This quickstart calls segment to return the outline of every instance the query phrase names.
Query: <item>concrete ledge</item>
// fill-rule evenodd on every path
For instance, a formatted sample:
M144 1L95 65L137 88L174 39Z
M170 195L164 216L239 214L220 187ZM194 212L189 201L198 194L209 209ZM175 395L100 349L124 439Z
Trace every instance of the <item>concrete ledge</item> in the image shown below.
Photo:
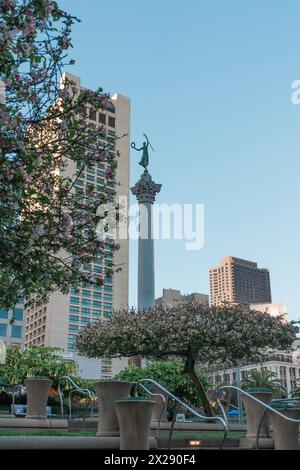
M249 438L245 437L247 438L240 439L239 444L240 448L247 449L255 449L256 447L256 438ZM271 438L263 438L263 437L259 439L259 449L274 449L274 440Z
M20 450L57 449L111 449L118 450L120 447L120 438L116 437L56 437L52 436L46 437L36 436L38 437L16 436L10 437L1 437L0 442L0 450L7 450L11 449ZM150 449L157 449L157 442L152 436L150 439Z
M222 424L196 422L188 423L185 422L181 423L177 422L173 425L175 430L198 431L224 431L224 426L223 428ZM247 428L246 424L235 424L230 423L229 426L230 431L245 431L246 433ZM171 422L162 422L160 425L160 430L169 430L171 426ZM157 423L151 422L151 429L156 429Z
M8 418L0 417L0 429L5 429L21 431L30 430L50 429L63 430L68 429L68 421L64 419L36 419L14 418Z

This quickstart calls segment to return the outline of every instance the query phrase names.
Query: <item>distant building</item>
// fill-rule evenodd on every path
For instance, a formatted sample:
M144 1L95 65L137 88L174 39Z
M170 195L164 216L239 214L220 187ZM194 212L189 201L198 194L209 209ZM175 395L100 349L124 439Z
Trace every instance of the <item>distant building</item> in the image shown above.
M215 306L219 306L225 303L242 303L250 305L256 303L272 303L269 270L258 268L257 263L229 256L222 259L219 266L210 269L210 286L211 304Z
M209 305L209 296L205 294L197 293L196 292L188 295L182 295L179 290L171 289L163 289L163 293L162 297L157 298L155 302L157 305L162 304L166 306L173 306L177 303L188 302L192 301L197 302L204 305L204 304Z
M14 309L8 310L0 310L0 339L7 345L11 344L16 345L21 348L24 346L25 323L24 312L24 306L23 302L19 302Z
M256 364L247 364L239 367L241 381L247 378L247 374L252 370L257 370L266 369L274 372L280 381L282 386L287 390L287 394L290 394L295 388L299 387L300 373L300 340L291 351L287 352L278 351L270 353L270 355L266 356L262 363ZM237 379L237 368L226 368L222 369L219 365L219 367L211 367L205 370L211 382L215 387L221 384L233 384Z
M267 313L272 316L283 316L285 321L287 321L287 311L286 304L282 303L261 303L259 304L255 303L250 305L250 309L252 310L256 310L263 313Z

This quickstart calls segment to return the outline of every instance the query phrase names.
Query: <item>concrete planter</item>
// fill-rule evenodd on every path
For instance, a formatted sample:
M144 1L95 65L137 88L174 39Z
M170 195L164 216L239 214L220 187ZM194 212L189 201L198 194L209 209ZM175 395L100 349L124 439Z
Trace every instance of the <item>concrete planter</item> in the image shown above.
M258 427L264 410L263 406L257 403L250 398L242 394L242 401L246 411L247 423L247 439L249 442L255 443L257 434ZM272 397L272 392L266 391L263 389L255 391L255 389L251 389L248 393L259 400L267 404L271 403ZM260 437L265 439L270 437L270 432L269 423L267 415L266 415L261 426Z
M268 414L273 431L273 434L275 450L299 450L299 423L295 423L289 422L285 420L276 414L268 410ZM282 409L278 408L279 412L288 417L294 419L300 419L300 409Z
M165 394L163 392L159 387L153 387L151 390L152 393L163 395L167 401L163 402L161 398L162 397L149 395L149 399L155 401L155 404L153 409L152 418L153 421L158 421L161 419L162 423L167 421L167 412L168 396Z
M36 377L34 378L30 378L25 380L26 391L27 395L27 410L26 419L47 419L47 413L46 411L48 398L53 381L45 377Z
M128 399L123 399L115 401L115 407L120 429L120 450L149 450L150 446L150 428L153 410L155 405L155 401L139 398L130 398Z
M115 381L100 381L94 384L97 397L98 405L98 429L97 436L106 437L116 437L120 435L117 417L114 406L114 402L120 398L125 396L129 396L133 383L129 382Z

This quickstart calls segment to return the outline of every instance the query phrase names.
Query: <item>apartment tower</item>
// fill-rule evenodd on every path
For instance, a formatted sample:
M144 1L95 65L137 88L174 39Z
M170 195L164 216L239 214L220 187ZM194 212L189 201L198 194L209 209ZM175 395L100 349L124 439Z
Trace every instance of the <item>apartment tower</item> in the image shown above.
M257 263L229 256L222 259L219 266L210 269L210 286L211 304L215 306L219 306L225 303L242 303L246 304L265 303L272 303L271 294L270 279L269 270L258 268Z
M77 290L72 289L68 296L57 291L53 293L46 304L33 306L26 310L26 320L25 346L38 345L57 347L63 350L65 356L79 361L80 373L85 378L94 379L100 376L109 377L125 365L123 360L105 360L101 361L83 358L77 355L74 344L79 330L91 321L95 321L101 318L108 318L111 314L113 309L128 305L128 238L123 240L115 240L121 248L113 254L114 264L122 267L121 271L113 274L112 278L106 278L103 286L86 285ZM106 137L103 137L104 143L116 143L111 147L111 151L119 152L118 165L116 176L117 183L116 187L117 197L122 196L129 200L130 152L130 99L120 94L111 95L109 104L105 110L97 111L87 109L87 119L95 126L106 129ZM76 181L76 190L80 190L88 185L94 185L100 193L105 183L105 163L95 163L93 168L86 169ZM90 272L105 273L107 261L99 259L89 267ZM66 73L67 77L75 83L78 90L84 90L80 82L80 78ZM68 171L72 175L76 174L75 163L73 168L69 164ZM115 137L125 135L124 137L115 142ZM109 251L105 256L109 263ZM127 221L122 221L125 225L127 229Z

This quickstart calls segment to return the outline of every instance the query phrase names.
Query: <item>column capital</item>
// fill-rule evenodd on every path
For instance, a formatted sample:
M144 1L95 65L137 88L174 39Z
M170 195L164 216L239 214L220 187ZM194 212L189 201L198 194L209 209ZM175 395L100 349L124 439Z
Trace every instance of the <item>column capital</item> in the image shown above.
M139 203L144 203L148 202L153 204L155 201L156 194L160 192L162 184L157 184L153 181L151 175L146 169L136 184L131 189L132 194L135 195Z

